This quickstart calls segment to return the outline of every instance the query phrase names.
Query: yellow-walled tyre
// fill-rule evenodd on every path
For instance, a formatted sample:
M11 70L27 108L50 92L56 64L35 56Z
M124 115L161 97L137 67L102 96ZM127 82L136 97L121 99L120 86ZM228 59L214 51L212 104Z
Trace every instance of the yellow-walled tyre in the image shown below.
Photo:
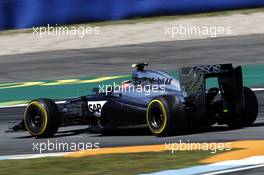
M38 99L30 102L25 111L24 116L24 123L27 130L30 134L30 135L34 137L41 138L51 137L58 131L60 118L60 113L58 108L54 101L53 101L49 99Z
M147 108L146 115L147 125L151 132L157 136L167 136L175 134L182 124L182 120L184 116L183 111L182 113L181 106L179 100L175 97L166 96L162 96L162 97L155 98L150 101Z

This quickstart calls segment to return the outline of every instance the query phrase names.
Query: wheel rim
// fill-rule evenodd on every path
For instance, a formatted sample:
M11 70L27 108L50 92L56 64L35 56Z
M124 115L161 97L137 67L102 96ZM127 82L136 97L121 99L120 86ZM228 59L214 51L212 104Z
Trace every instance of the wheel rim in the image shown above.
M150 118L151 119L150 122L152 126L156 129L159 129L161 127L164 120L164 116L160 108L158 107L154 107L156 108L153 108L150 115L151 115Z
M38 133L42 131L44 126L45 120L45 118L43 112L41 110L34 106L32 106L28 109L26 117L26 123L28 127L29 130L35 133Z
M164 128L166 118L164 117L166 117L164 113L164 111L161 106L158 102L154 102L149 108L148 117L148 123L150 127L153 132L157 133L161 132Z

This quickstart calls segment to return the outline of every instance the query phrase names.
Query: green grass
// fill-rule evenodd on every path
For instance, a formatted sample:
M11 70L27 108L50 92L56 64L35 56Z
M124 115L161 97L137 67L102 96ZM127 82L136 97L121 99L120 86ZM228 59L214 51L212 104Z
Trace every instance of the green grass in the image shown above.
M211 12L192 14L181 15L165 16L158 16L142 17L138 17L130 19L123 20L107 21L92 22L79 24L70 24L66 25L67 26L69 27L74 26L76 27L85 25L87 26L91 26L95 27L96 26L100 27L112 25L134 24L139 23L151 23L157 21L175 20L179 19L190 18L198 18L202 17L219 16L223 16L237 14L245 14L245 15L257 12L264 12L264 8L260 7L262 8L245 9L241 9L222 11ZM32 33L34 29L30 28L29 29L9 30L0 31L0 35L10 35L20 33ZM65 25L60 25L64 27Z
M141 153L119 154L101 155L77 158L66 158L62 157L44 158L21 160L4 160L0 161L0 175L14 174L25 175L45 175L50 174L63 175L67 174L72 175L100 175L104 174L111 175L135 174L144 173L156 172L162 170L175 169L187 167L200 164L198 161L212 155L211 153L203 151L179 151L171 155L171 152L163 152Z

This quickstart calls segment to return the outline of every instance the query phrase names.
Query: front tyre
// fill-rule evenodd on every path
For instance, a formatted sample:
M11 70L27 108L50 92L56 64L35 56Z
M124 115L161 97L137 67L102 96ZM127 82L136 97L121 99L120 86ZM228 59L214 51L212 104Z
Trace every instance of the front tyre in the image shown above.
M245 87L243 88L244 92L244 108L240 111L238 116L231 122L230 126L233 127L246 127L252 125L255 121L258 115L258 103L257 98L253 91L250 88L246 87Z
M30 102L25 111L24 116L24 120L25 126L30 135L38 138L42 138L51 137L58 131L60 118L59 119L60 114L59 110L55 102L49 99L38 99Z
M148 127L152 133L158 136L167 136L172 134L176 132L177 128L178 130L180 125L178 118L179 120L182 116L182 112L181 114L180 109L179 100L175 97L167 96L163 96L161 97L155 98L150 101L147 108L146 114L146 118Z

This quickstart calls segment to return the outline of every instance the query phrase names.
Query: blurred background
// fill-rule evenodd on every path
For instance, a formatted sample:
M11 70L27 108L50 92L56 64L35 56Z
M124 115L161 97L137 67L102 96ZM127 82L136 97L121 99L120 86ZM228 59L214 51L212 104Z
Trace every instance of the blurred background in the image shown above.
M64 0L0 0L0 30L10 29L29 28L35 26L40 26L47 25L79 23L97 21L118 20L139 17L154 16L173 15L197 13L205 12L247 8L254 8L264 6L264 1L260 0L199 0L200 1L192 0L131 0L128 1L120 0Z

